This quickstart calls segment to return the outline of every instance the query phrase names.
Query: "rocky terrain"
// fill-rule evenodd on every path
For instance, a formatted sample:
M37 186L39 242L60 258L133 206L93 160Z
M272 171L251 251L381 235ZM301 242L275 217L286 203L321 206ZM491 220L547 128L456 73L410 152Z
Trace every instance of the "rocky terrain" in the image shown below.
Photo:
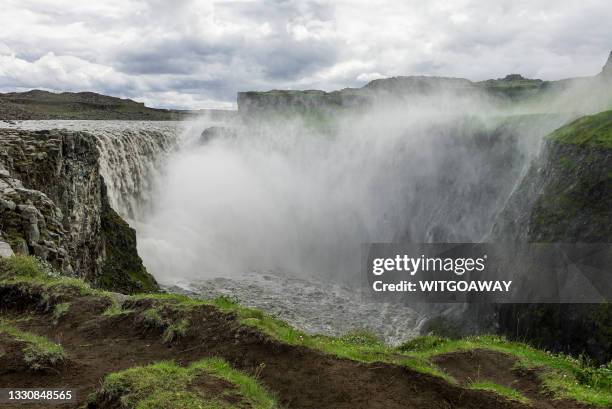
M146 271L136 251L135 232L111 207L105 183L100 173L100 154L94 137L88 133L57 130L33 131L0 129L0 178L1 227L3 246L7 253L36 255L66 274L80 277L104 287L129 292L156 289L157 283Z

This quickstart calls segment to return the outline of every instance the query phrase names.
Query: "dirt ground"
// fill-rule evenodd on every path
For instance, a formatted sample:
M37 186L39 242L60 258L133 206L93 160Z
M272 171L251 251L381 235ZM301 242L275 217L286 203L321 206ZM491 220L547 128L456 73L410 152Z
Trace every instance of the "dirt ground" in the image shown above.
M101 315L108 305L103 298L81 297L73 300L67 313L54 325L50 313L40 312L40 299L24 297L0 288L0 307L2 316L9 319L21 319L16 323L21 329L45 336L63 346L69 358L68 362L58 367L36 372L29 371L22 363L18 347L5 337L0 337L0 350L5 352L0 359L0 388L49 387L72 387L76 392L79 406L83 404L89 395L98 389L104 376L109 373L162 360L173 360L182 365L207 357L221 356L235 367L257 377L260 382L277 396L281 405L286 408L333 409L390 409L401 408L438 409L461 408L469 409L514 408L586 408L573 402L556 402L538 392L538 382L534 373L513 371L510 357L484 351L446 355L438 358L437 363L463 383L476 379L486 379L518 388L535 401L532 407L506 400L493 393L471 390L450 384L441 379L416 372L404 367L381 363L366 364L330 356L302 347L281 344L250 327L239 324L234 316L221 312L213 306L197 307L188 314L191 325L187 336L169 344L162 343L160 331L147 328L138 314L151 306L145 301L130 306L132 313L113 316ZM218 384L202 381L197 387L215 394ZM89 408L117 408L117 402L98 403ZM45 405L20 405L13 408L45 408ZM73 404L53 407L77 407Z
M588 408L588 405L582 405L572 401L562 400L553 400L549 394L544 393L537 371L517 367L515 357L489 350L478 349L473 351L459 352L437 356L433 361L443 370L464 385L474 382L489 381L518 390L531 401L532 407L546 409L559 409Z

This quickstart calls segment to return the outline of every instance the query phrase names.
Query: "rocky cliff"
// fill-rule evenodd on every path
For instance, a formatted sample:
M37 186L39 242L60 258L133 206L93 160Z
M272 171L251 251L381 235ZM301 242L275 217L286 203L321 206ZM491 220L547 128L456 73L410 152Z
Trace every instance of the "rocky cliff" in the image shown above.
M602 75L609 77L612 77L612 51L611 51L607 61L602 70Z
M547 138L540 157L532 166L500 215L493 231L493 239L498 241L511 240L524 242L599 243L612 243L612 110L581 118L555 131ZM518 339L529 339L536 344L576 354L585 353L602 362L612 360L612 309L609 304L593 305L504 305L499 307L499 324L501 331Z
M33 254L49 262L67 274L77 276L102 287L124 292L147 291L157 287L154 279L148 274L136 252L135 232L111 208L105 182L100 173L100 153L94 136L88 133L63 130L49 130L35 131L0 129L0 228L3 241L8 244L14 253Z

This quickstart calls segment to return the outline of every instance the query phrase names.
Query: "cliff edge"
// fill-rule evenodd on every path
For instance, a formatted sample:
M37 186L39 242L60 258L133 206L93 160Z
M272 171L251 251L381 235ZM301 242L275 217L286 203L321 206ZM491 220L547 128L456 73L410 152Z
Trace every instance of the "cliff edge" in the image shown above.
M65 274L82 278L97 286L116 291L130 293L158 289L155 280L148 274L137 253L135 232L110 206L105 184L99 170L99 153L93 136L87 133L62 130L35 131L0 129L0 240L7 255L11 253L37 256Z

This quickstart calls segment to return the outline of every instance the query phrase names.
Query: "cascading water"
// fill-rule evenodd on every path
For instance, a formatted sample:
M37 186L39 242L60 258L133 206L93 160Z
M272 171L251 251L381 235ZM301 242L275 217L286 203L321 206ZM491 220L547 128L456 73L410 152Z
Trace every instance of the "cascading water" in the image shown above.
M95 138L100 154L100 172L106 183L111 205L121 216L129 220L132 224L144 217L150 209L155 182L161 179L161 170L169 154L177 150L180 145L179 141L184 130L189 128L189 124L181 122L129 121L49 120L35 120L33 121L20 121L13 125L5 126L36 130L41 130L59 128L90 133Z
M131 128L105 129L94 133L98 141L101 156L100 165L100 173L104 178L108 189L111 206L116 209L120 214L130 220L140 220L150 211L153 199L151 195L154 190L154 185L161 177L161 170L168 155L178 149L180 132L177 124L163 124L157 123L153 126Z

